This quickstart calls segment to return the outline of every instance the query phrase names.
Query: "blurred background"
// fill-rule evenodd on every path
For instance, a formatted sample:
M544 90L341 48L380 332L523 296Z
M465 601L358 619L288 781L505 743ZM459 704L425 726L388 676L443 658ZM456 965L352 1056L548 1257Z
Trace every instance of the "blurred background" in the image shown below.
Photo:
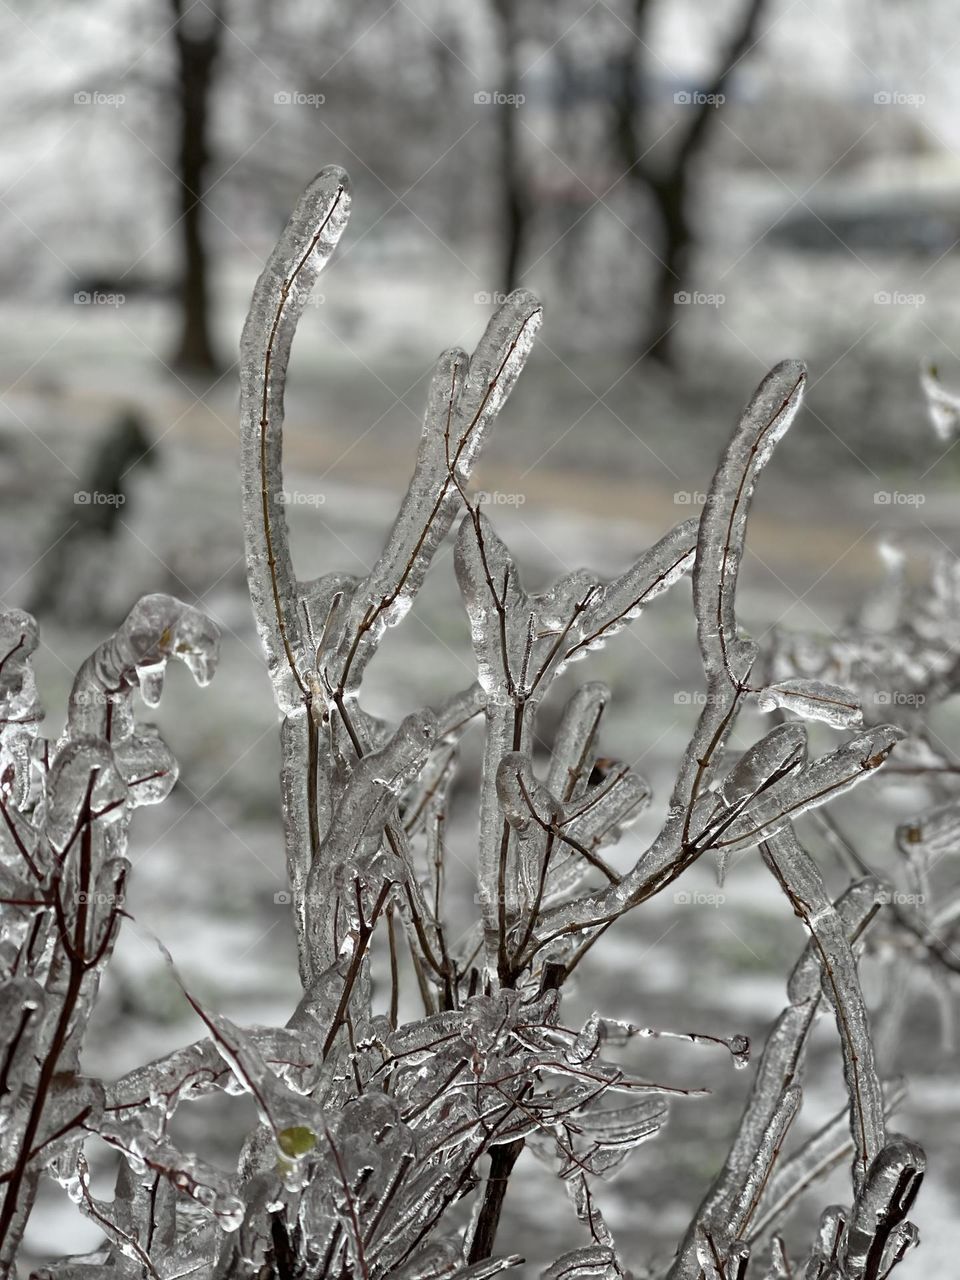
M521 283L546 300L545 330L476 478L534 588L581 562L619 571L673 522L696 513L737 409L773 361L802 356L812 369L807 406L761 481L744 572L741 617L761 640L777 628L831 636L882 572L877 541L892 531L915 553L956 552L959 451L930 428L917 385L921 359L960 385L960 10L943 0L600 0L590 3L277 0L6 0L0 7L4 141L0 163L0 584L3 602L36 611L44 640L37 665L54 737L75 668L144 592L167 591L205 607L224 629L223 665L211 688L199 694L175 671L157 720L181 764L181 781L167 805L137 814L130 910L87 1055L89 1069L114 1074L201 1033L152 940L161 935L196 994L241 1022L285 1021L298 995L278 817L276 716L246 597L238 505L237 342L251 288L304 183L328 162L346 167L355 189L353 222L301 325L292 365L285 436L287 505L301 577L372 564L412 465L427 374L442 347L474 344L499 297ZM760 1036L784 1003L783 978L803 943L800 928L751 853L718 891L710 867L693 869L688 900L661 900L609 933L571 999L571 1018L595 1007L646 1026ZM645 1047L646 1068L715 1092L678 1110L664 1137L640 1152L600 1199L631 1263L670 1251L726 1149L749 1080L716 1050ZM616 694L608 750L645 764L660 804L621 847L626 864L661 817L673 770L697 713L698 669L686 586L590 661ZM960 1099L931 984L918 984L904 1034L891 1038L883 1068L912 1078L901 1128L929 1144L932 1168L918 1210L925 1247L902 1276L951 1275L958 1246ZM384 645L367 681L370 709L394 716L466 684L471 672L467 631L446 546L414 615ZM529 1276L580 1237L544 1172L525 1156L512 1183L500 1244L526 1253ZM893 859L892 829L917 797L869 785L837 809L878 867ZM252 1114L235 1098L177 1114L179 1142L229 1164ZM35 1257L93 1247L98 1232L51 1190L27 1237ZM843 1103L835 1033L825 1022L816 1042L804 1121L812 1128ZM813 1192L790 1239L803 1240L821 1205L844 1197L844 1175ZM450 838L468 869L474 798L465 788ZM947 713L939 732L949 745L960 727Z

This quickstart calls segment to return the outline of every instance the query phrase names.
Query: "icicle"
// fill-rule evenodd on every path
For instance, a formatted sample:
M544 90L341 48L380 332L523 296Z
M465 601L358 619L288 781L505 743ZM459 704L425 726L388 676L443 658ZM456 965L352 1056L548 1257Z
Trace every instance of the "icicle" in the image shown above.
M132 731L131 691L138 686L147 705L155 706L159 700L165 664L173 657L182 660L200 685L207 685L216 667L220 640L218 628L202 612L167 595L157 594L141 598L112 637L93 652L80 668L72 688L64 740L86 736L121 740Z
M177 763L169 749L160 737L156 726L144 724L133 734L114 745L113 752L114 763L127 788L127 802L133 807L161 803L171 792L177 781L179 770Z

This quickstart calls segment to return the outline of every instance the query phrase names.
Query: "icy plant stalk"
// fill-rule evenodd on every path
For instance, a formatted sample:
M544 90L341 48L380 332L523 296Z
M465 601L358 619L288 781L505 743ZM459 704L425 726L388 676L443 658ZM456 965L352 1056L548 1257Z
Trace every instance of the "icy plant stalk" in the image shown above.
M721 875L731 851L758 849L811 938L788 983L788 1004L769 1035L732 1149L662 1276L741 1280L752 1258L772 1276L798 1274L772 1230L814 1176L847 1157L853 1172L849 1207L829 1209L804 1274L862 1279L886 1276L916 1235L906 1218L922 1174L922 1152L885 1129L897 1091L878 1081L857 970L857 947L877 908L875 882L856 883L834 902L791 824L878 769L901 734L888 724L861 729L857 699L837 684L796 674L768 681L754 675L758 651L736 620L736 587L754 484L802 402L804 369L788 361L769 373L744 411L715 476L701 519L676 526L617 577L580 569L535 596L469 486L474 463L530 352L543 315L536 298L519 290L498 308L474 352L445 351L432 374L414 473L382 552L365 578L336 572L306 583L294 575L284 514L281 448L285 375L298 318L348 222L348 179L330 168L309 185L255 289L242 347L243 491L250 593L280 711L285 839L303 995L284 1028L241 1028L194 1002L208 1036L106 1085L76 1077L77 1005L92 998L119 912L79 912L78 892L123 884L122 838L130 805L164 792L157 739L134 732L128 693L136 678L148 702L157 696L163 658L181 652L205 679L212 652L181 606L150 604L81 669L65 741L52 751L28 749L34 713L25 658L36 637L28 618L8 623L4 860L8 906L3 997L9 1045L3 1137L8 1193L6 1275L39 1173L52 1172L105 1231L103 1249L44 1274L203 1275L261 1280L325 1277L481 1280L520 1261L497 1253L497 1229L513 1166L526 1148L553 1170L584 1230L583 1245L547 1269L548 1280L628 1275L593 1191L662 1127L671 1101L703 1093L651 1080L638 1061L645 1039L672 1032L593 1016L573 1027L563 1017L563 984L606 930L711 854ZM588 682L566 702L548 760L534 753L543 733L540 711L558 675L627 626L690 572L707 695L657 836L625 874L614 870L605 852L652 799L645 779L600 746L608 689ZM363 707L362 676L388 629L402 621L448 535L472 637L478 680L394 725ZM445 823L463 736L476 724L484 734L475 850L477 921L454 943L444 894ZM167 1126L178 1105L215 1090L250 1093L259 1114L234 1173L211 1169L172 1146ZM821 1006L835 1018L848 1107L815 1137L783 1157L802 1098L805 1045ZM95 1132L124 1157L113 1202L93 1198L82 1145ZM748 704L782 719L736 759L729 747L739 712ZM835 750L811 757L804 722L812 718L845 735ZM684 1034L689 1043L724 1048L737 1067L749 1061L745 1037ZM373 984L375 951L390 980ZM158 635L147 623L172 610ZM423 1013L401 1021L414 999Z
M123 915L127 837L133 808L163 800L177 781L176 763L153 727L134 722L133 697L137 688L148 707L159 702L165 665L172 656L184 660L201 685L207 683L215 666L219 641L217 630L201 613L167 596L145 596L116 633L83 664L73 685L65 731L56 744L36 735L41 712L29 659L38 642L36 623L16 609L0 614L0 812L3 822L0 850L3 904L2 985L3 1039L0 1217L0 1274L9 1276L42 1170L89 1201L81 1175L83 1142L92 1132L106 1135L110 1122L103 1084L79 1074L80 1041ZM170 1149L159 1172L170 1178L185 1173L179 1155ZM212 1207L229 1218L239 1204L229 1193ZM129 1133L132 1146L142 1141L138 1128Z

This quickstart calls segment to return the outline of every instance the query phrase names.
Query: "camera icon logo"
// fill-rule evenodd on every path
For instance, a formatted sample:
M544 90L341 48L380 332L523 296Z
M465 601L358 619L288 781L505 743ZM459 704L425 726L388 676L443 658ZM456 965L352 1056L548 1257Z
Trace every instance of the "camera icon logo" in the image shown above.
M490 105L492 102L492 94L488 91L479 91L474 94L473 100L476 105Z

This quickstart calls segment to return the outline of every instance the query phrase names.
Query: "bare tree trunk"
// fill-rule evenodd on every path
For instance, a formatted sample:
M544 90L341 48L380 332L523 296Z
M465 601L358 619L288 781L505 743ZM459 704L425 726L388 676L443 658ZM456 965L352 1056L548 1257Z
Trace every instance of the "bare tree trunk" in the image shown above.
M654 203L661 229L660 261L653 281L649 319L640 342L640 349L665 364L673 363L675 353L672 340L674 297L687 279L695 236L689 210L689 195L718 107L714 105L718 95L722 94L735 67L754 45L766 0L746 0L738 25L701 101L691 108L691 121L668 166L660 170L642 160L641 126L643 73L638 52L642 47L649 7L648 0L633 0L631 42L616 63L612 129L615 147L635 188L643 187Z
M500 272L503 290L508 293L519 284L520 268L528 231L530 212L525 190L520 151L517 107L507 102L495 106L498 116L500 147L502 260ZM520 88L516 54L517 32L516 0L493 0L493 10L497 20L501 71L502 93L515 96Z
M175 166L178 177L179 226L182 256L178 289L181 313L180 334L173 358L174 366L193 372L214 373L219 366L211 334L211 303L209 257L205 236L206 210L203 202L206 174L210 158L209 137L210 107L216 64L221 49L223 29L222 0L214 0L207 28L199 34L187 28L183 0L169 0L176 22L173 33L177 58L178 127Z

